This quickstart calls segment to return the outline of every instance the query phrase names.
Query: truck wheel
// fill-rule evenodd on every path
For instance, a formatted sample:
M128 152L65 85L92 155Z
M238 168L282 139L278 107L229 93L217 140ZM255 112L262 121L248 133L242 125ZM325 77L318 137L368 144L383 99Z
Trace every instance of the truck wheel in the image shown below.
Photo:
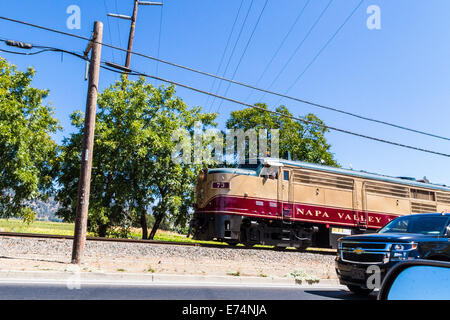
M373 289L366 289L359 286L351 285L347 285L348 289L353 293L357 295L364 296L366 296L372 293Z

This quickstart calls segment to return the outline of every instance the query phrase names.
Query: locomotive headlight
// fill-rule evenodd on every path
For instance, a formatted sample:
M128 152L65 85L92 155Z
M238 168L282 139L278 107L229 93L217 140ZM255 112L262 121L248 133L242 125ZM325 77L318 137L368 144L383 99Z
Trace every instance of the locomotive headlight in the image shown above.
M206 181L207 173L206 175L206 170L204 169L202 169L199 173L198 177L199 181Z

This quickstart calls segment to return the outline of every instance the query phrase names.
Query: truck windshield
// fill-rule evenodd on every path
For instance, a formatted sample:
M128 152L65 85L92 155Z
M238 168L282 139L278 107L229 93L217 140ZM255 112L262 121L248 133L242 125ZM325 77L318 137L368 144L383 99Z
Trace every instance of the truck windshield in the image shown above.
M406 217L401 217L394 220L381 229L378 233L412 233L430 235L444 235L449 222L449 218L445 216L404 216Z

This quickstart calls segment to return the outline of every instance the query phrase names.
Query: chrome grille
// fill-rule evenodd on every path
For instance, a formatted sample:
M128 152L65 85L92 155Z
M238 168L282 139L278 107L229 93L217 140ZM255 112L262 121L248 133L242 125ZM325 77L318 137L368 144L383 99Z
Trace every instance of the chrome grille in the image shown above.
M385 249L386 247L386 243L367 243L349 242L346 242L342 243L342 248L345 249L353 249L357 248L368 249Z
M361 242L348 242L342 241L339 248L341 260L347 262L366 264L379 264L388 263L390 256L390 249L392 244L388 243Z
M383 263L384 257L385 259L385 254L383 253L379 254L369 253L358 254L350 252L343 252L342 255L342 259L345 261L363 263L375 263L373 264Z

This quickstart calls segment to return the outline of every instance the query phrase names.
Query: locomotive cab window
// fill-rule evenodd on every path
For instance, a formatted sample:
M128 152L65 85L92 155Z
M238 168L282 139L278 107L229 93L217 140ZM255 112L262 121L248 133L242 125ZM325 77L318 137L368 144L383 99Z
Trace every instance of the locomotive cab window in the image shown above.
M258 170L261 165L260 163L246 163L242 164L238 164L237 168L238 167L239 169L256 170L254 171Z
M278 179L278 167L274 166L264 166L261 171L261 177L265 178L274 179Z

